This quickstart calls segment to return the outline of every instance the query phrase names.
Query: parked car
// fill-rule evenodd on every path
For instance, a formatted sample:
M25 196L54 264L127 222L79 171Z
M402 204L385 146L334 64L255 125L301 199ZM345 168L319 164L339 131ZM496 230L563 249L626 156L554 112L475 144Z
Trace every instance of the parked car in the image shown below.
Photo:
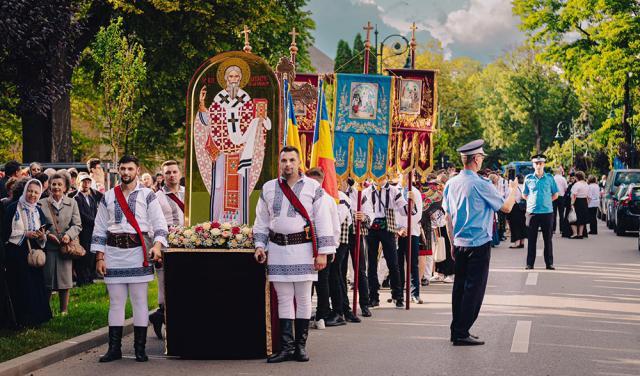
M603 194L600 203L600 210L602 219L606 221L607 227L613 229L613 201L615 200L615 196L621 184L635 184L640 183L640 169L621 169L609 171L607 178Z
M619 236L625 235L627 231L631 231L635 232L639 230L640 226L639 215L640 217L640 184L632 184L626 185L622 184L620 188L615 201L615 214L613 218L615 234Z

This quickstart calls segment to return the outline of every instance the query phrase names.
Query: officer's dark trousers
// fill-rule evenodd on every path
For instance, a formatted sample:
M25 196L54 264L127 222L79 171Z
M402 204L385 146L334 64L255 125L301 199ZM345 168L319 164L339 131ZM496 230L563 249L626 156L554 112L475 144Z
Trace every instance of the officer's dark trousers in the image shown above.
M397 249L396 244L395 235L386 230L370 230L367 238L369 254L368 259L369 264L368 277L371 300L379 300L379 292L380 285L378 279L378 249L380 244L382 244L383 254L389 270L392 298L398 300L403 300L402 286L399 274Z
M554 233L559 226L560 233L562 233L564 229L564 223L563 219L565 215L565 207L563 198L559 198L553 201L553 230Z
M343 306L344 304L344 295L346 292L346 284L343 269L343 265L346 258L348 258L349 244L341 244L336 250L335 259L331 265L329 275L329 287L332 307L334 312L340 315L344 314Z
M453 338L465 338L469 336L469 330L473 325L477 318L483 301L487 283L491 253L490 241L485 244L477 247L454 247L455 263L455 278L452 293L452 311L451 334Z
M549 266L553 265L553 246L552 241L553 213L537 214L527 213L528 231L528 242L527 265L533 266L536 259L536 246L539 228L541 230L544 242L544 254L545 264Z
M369 285L367 277L367 256L368 252L366 238L367 237L361 236L360 252L359 257L358 284L358 295L359 305L362 307L366 307L369 303ZM348 262L349 256L345 255L342 266L342 270L343 276L342 280L343 298L343 313L351 311L346 281L347 281ZM355 271L355 257L356 239L354 234L349 234L349 250L352 262L352 266Z
M420 236L411 236L411 296L418 298L420 295L420 281L418 267L419 245ZM398 264L401 283L405 286L406 282L405 271L405 266L408 254L408 237L400 237L398 241Z
M316 283L317 301L316 320L323 319L327 318L331 310L329 303L330 291L330 284L329 280L331 271L333 264L330 255L327 258L327 266L322 270L318 272L318 280Z

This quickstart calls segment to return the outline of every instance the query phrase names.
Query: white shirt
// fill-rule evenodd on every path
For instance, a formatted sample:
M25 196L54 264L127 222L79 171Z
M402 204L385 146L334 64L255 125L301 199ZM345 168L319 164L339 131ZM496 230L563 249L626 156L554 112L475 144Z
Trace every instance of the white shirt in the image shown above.
M386 218L387 214L386 210L391 209L395 210L396 224L399 216L407 216L403 209L408 204L398 188L387 183L383 187L377 188L372 188L369 192L369 197L373 210L373 219L380 218Z
M558 174L554 175L554 177L558 190L558 194L560 198L561 197L564 196L568 187L568 184L566 180L562 175Z
M597 183L593 183L588 185L589 198L590 198L588 206L590 208L595 207L599 207L600 203L600 188L598 184Z
M335 245L337 248L340 244L339 242L340 240L341 224L337 205L334 198L325 191L322 199L325 202L321 205L326 205L330 208L331 220Z
M412 214L411 233L412 236L420 236L421 226L420 222L422 218L423 207L423 203L421 193L416 187L412 187L412 191L415 199L416 200L412 201L413 207L411 211ZM407 216L405 215L401 217L397 216L396 217L397 228L407 228ZM408 201L408 190L405 188L402 189L403 198Z
M339 196L338 213L340 225L346 221L348 225L352 225L352 203L351 198L341 191L339 191Z
M184 226L184 213L177 204L172 199L167 196L170 192L166 186L163 186L156 194L166 220L168 226ZM179 185L179 190L177 196L184 204L185 192L185 187Z
M571 194L577 198L588 198L589 196L589 189L587 183L583 181L577 181L573 186L571 192Z

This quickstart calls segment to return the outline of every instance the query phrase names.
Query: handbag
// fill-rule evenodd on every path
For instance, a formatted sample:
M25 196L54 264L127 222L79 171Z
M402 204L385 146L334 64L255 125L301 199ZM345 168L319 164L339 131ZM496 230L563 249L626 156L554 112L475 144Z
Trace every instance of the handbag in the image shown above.
M75 259L80 258L86 255L86 251L80 244L78 238L72 239L69 243L65 244L60 244L60 254L66 258ZM60 234L57 217L54 215L53 208L50 202L49 203L50 211L52 215L53 223L57 234L61 235Z
M569 212L567 216L567 220L570 224L572 223L576 223L577 221L577 216L574 208L572 207Z
M435 228L434 233L434 250L433 254L434 262L441 262L446 260L446 248L445 250L446 244L445 239L440 234L440 230Z
M45 266L46 260L46 256L45 252L41 249L32 249L30 239L25 239L27 243L28 249L27 261L29 266L36 268L41 268ZM21 215L22 221L26 229L27 228L27 224L25 219L23 215Z

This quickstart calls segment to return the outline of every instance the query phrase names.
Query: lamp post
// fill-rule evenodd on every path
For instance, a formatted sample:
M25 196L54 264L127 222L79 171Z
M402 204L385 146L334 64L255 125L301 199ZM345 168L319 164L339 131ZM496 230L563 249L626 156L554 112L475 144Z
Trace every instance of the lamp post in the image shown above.
M384 48L385 44L388 40L392 38L396 38L397 40L391 44L393 48L392 52L392 56L398 56L403 54L408 51L410 47L410 43L408 39L402 35L398 34L392 34L385 37L380 44L377 53L379 57L378 72L379 73L383 72L384 58ZM374 32L374 37L377 45L378 32L377 29Z
M554 138L557 140L562 140L562 125L565 124L569 127L570 135L572 143L572 167L576 168L575 167L575 141L576 133L574 125L574 121L572 117L570 122L562 121L558 122L557 126L557 130L556 134ZM589 126L586 131L588 132Z

